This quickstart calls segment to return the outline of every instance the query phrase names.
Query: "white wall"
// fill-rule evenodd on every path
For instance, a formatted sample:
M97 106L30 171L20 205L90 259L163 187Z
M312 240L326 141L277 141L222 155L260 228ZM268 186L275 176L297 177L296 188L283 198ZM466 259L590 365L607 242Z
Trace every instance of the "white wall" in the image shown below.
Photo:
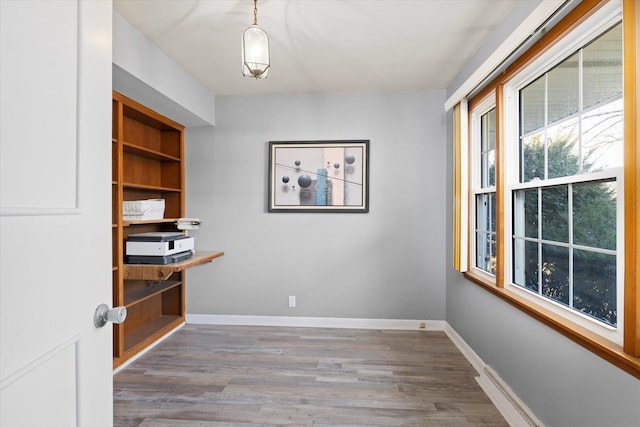
M227 254L211 264L188 270L187 312L191 314L277 315L360 318L444 319L445 240L444 189L445 166L444 91L423 92L217 97L216 127L187 130L187 214L204 219L204 225L196 234L196 248L222 250ZM268 140L327 140L331 139L370 139L370 212L366 214L319 214L267 213ZM287 308L287 295L297 295L297 309Z

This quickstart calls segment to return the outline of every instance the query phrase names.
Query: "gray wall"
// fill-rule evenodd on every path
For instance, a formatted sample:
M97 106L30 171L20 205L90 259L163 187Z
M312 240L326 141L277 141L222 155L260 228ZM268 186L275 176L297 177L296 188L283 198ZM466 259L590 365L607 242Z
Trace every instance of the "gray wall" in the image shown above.
M226 255L211 264L188 270L187 312L192 314L262 315L443 320L445 316L445 255L442 250L445 239L445 136L444 91L414 92L216 97L216 128L189 128L187 134L187 214L202 218L205 225L195 233L197 248L224 250ZM332 139L370 139L370 212L366 214L330 214L266 213L268 140L328 140ZM297 308L287 308L287 295L297 295Z

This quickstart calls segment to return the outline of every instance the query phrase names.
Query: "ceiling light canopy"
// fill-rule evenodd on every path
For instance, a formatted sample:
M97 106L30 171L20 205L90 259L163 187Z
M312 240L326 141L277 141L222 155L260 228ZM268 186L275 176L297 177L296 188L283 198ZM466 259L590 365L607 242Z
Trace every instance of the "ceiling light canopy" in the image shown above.
M257 25L257 0L254 0L254 20L253 25L246 29L242 35L242 48L243 76L258 78L266 78L270 67L269 41L266 32Z

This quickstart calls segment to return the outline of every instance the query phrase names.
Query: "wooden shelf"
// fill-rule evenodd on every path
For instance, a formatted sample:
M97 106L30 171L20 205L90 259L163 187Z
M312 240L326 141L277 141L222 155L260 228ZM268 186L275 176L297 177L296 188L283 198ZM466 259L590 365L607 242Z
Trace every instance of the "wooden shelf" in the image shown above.
M136 353L149 344L164 335L168 332L184 323L184 318L177 315L162 315L153 320L146 323L139 328L127 334L124 339L124 351L129 352ZM139 349L136 347L142 347Z
M133 225L157 224L168 223L176 223L178 220L178 218L162 218L164 219L148 220L141 220L127 221L123 221L123 226L126 227Z
M165 280L173 273L183 271L194 266L209 262L216 258L223 256L225 252L196 252L191 258L180 262L162 265L136 264L123 264L124 280Z
M147 283L132 290L127 290L125 285L124 300L124 305L128 308L145 300L182 284L182 281L143 281Z
M127 142L123 142L123 149L125 152L137 155L156 160L164 161L179 162L181 161L181 159L158 151L143 147L141 147L135 144Z
M182 190L178 188L165 187L161 186L148 185L144 184L130 183L123 183L123 188L127 189L146 190L165 192L173 192L180 193Z
M143 123L149 127L159 129L165 131L174 131L179 128L183 129L183 126L136 102L117 93L117 98L127 101L123 104L123 112L125 116L138 122Z

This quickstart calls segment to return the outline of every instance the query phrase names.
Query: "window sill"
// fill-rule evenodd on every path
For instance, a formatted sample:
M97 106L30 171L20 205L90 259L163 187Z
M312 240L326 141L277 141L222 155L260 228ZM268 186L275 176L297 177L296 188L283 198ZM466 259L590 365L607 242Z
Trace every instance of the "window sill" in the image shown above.
M624 352L622 347L567 319L513 292L500 288L486 278L472 272L465 272L464 277L470 281L482 287L530 316L555 330L590 351L637 378L640 379L640 359L632 356Z

